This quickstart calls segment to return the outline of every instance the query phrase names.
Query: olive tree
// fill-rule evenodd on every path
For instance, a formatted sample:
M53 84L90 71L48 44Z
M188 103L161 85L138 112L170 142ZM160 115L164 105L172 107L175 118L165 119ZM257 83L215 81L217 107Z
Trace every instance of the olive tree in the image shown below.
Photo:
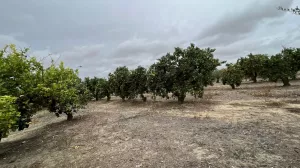
M234 89L239 86L241 85L243 79L244 73L241 68L240 65L236 64L226 64L227 68L223 70L222 75L222 83L225 85L230 85L232 89Z

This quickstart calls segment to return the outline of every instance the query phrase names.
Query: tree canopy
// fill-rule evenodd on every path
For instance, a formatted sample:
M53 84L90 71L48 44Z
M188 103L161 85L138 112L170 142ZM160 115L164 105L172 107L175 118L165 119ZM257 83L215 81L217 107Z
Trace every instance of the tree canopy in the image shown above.
M71 120L73 117L72 112L76 112L76 109L78 109L80 104L79 96L77 88L81 81L78 75L78 70L72 70L74 69L64 67L64 64L61 62L59 66L52 65L44 71L43 78L43 83L38 87L43 96L47 99L47 105L50 112L54 112L58 116L63 113L64 113L68 116L68 120Z
M129 80L130 76L130 72L128 68L125 66L121 67L118 67L114 72L109 74L109 85L111 86L113 93L117 96L121 97L123 101L125 98L129 98L130 94L130 89L129 91L130 85Z
M130 88L129 87L130 98L136 98L139 94L143 101L146 101L146 97L143 95L148 91L147 84L147 69L141 66L138 66L136 69L132 70L129 78Z
M213 74L213 79L217 82L215 83L219 83L221 78L222 72L221 70L217 70L213 71L213 72L212 76Z
M244 73L241 68L239 64L226 64L227 68L223 70L222 75L222 82L225 86L227 84L231 86L232 89L234 89L239 86L241 85L244 75Z
M7 45L4 49L0 50L0 118L1 122L0 127L0 139L7 136L10 130L16 130L14 129L22 130L28 127L32 116L34 114L39 110L46 108L51 112L55 112L57 116L63 113L67 114L69 121L73 118L72 112L76 112L76 109L80 108L85 101L81 100L86 92L79 92L81 81L78 75L78 71L70 68L66 68L62 62L59 66L52 65L45 69L42 64L37 61L35 57L29 57L27 53L29 49L19 50L16 49L15 45Z
M254 55L251 53L246 57L245 58L241 57L237 62L237 64L239 64L241 68L241 70L243 70L245 77L250 78L255 84L257 81L257 77L260 76L264 69L264 64L265 62L268 58L268 56L263 54L258 54Z
M272 81L276 82L277 80L281 79L285 87L286 86L290 86L289 80L290 78L294 78L297 73L300 69L300 48L285 48L279 53L270 57L265 63L264 66L264 71L263 73L264 77L268 78Z
M204 49L201 49L192 44L185 49L180 48L176 47L173 54L168 53L167 55L158 60L158 62L151 67L150 80L158 83L150 86L151 89L155 89L153 91L165 97L170 91L176 97L180 103L184 103L183 102L188 92L198 96L198 97L202 97L203 93L203 88L213 82L212 73L220 64L219 60L213 57L213 53L215 49L208 48Z
M107 79L103 78L99 78L97 86L99 90L99 95L100 99L105 98L106 96L108 102L111 98L111 88L109 84Z

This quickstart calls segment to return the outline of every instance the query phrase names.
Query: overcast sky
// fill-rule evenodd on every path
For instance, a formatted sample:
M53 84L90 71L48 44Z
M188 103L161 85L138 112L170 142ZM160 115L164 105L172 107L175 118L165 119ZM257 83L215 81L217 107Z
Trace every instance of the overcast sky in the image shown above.
M201 48L206 47L216 48L215 56L223 60L233 61L250 53L260 53L273 54L280 51L282 46L291 47L300 47L300 16L276 10L277 6L290 7L300 6L300 0L188 0L26 0L26 2L19 0L7 0L0 3L0 45L1 49L5 44L13 43L20 47L31 47L31 55L43 58L50 54L53 59L58 58L68 66L74 68L80 67L80 77L91 76L105 77L118 66L126 65L130 68L134 68L140 65L148 67L157 59L168 52L173 52L174 46L185 47L192 42ZM50 57L43 59L46 65Z

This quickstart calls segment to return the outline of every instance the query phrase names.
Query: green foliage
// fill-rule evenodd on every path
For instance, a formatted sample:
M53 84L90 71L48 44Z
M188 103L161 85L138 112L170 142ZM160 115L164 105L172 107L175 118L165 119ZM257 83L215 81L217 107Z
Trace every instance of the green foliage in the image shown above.
M281 53L286 57L287 57L287 59L289 63L292 68L292 71L299 71L300 69L300 48L284 48Z
M172 86L173 86L171 73L169 72L168 71L168 62L167 57L170 54L167 54L167 56L164 56L162 58L158 59L158 62L150 66L150 67L147 73L147 85L150 92L152 92L154 101L156 98L156 96L161 96L161 97L169 99L168 94L168 93L172 91Z
M15 97L7 96L0 96L0 141L1 139L2 138L7 137L10 130L15 130L18 126L18 124L17 123L20 116L20 114L17 110L15 103L16 98Z
M78 84L77 89L79 97L80 102L78 102L82 105L86 105L88 102L89 101L92 99L91 94L86 85L84 81L81 81L79 85Z
M215 83L219 83L220 82L221 74L222 73L221 70L217 70L213 71L213 72L212 76L213 74L213 79L217 82Z
M244 73L241 68L239 64L227 64L227 68L223 70L222 75L222 82L224 85L227 84L229 85L234 89L239 86L240 86L244 75L243 75Z
M99 78L95 77L91 79L88 77L86 77L84 81L84 82L88 89L91 94L91 98L93 98L97 101L102 98L107 97L107 100L110 100L111 96L111 92L108 81L104 78Z
M269 78L272 81L282 80L285 86L289 86L289 78L295 78L296 73L300 70L300 48L286 48L280 53L270 57L260 54L255 55L251 54L244 58L240 58L236 64L227 64L227 69L217 70L215 68L223 63L214 58L213 54L215 50L210 48L201 49L192 44L184 49L176 47L174 53L168 53L159 59L147 70L140 66L131 71L125 66L116 68L114 72L109 74L108 81L104 78L86 78L82 81L78 76L78 70L74 70L66 67L61 63L57 66L53 64L48 68L45 69L34 57L27 57L28 49L19 50L13 45L6 46L0 53L0 139L7 136L10 130L22 130L28 127L32 116L39 110L45 108L54 113L58 116L63 113L67 115L69 120L73 118L73 112L75 112L93 98L97 100L107 97L107 101L111 99L111 93L124 99L133 99L139 96L146 102L145 93L152 92L154 99L158 96L169 99L168 93L172 93L177 98L180 103L183 103L187 93L190 93L196 97L203 97L204 88L208 85L212 85L214 80L222 79L223 84L227 84L234 88L240 85L244 76L249 77L255 82L257 77Z
M125 98L129 98L130 94L130 89L129 91L130 85L129 79L130 77L130 72L126 66L122 66L124 67L118 67L114 72L109 74L109 84L112 90L115 95L121 97L123 101Z
M99 81L100 79L96 77L90 79L89 77L86 77L85 80L86 85L88 89L91 94L92 98L94 98L97 102L100 98L100 90L99 85L98 87Z
M212 73L220 63L218 59L214 59L213 55L214 49L207 48L205 49L201 49L197 47L192 43L188 48L184 49L177 47L172 55L168 53L167 55L158 60L158 62L150 67L149 76L149 87L151 91L158 95L165 96L170 92L172 92L173 96L177 97L179 102L183 103L187 92L194 94L195 96L202 97L203 93L203 88L213 82Z
M19 50L16 49L15 45L7 45L4 49L0 50L0 90L1 104L0 108L1 114L1 137L7 136L9 129L16 130L14 129L22 130L28 127L31 120L32 115L43 108L47 108L49 111L54 112L58 115L62 113L67 114L69 121L73 117L72 112L74 112L84 104L87 102L86 99L87 89L83 87L82 82L78 76L78 72L79 71L64 67L63 62L58 66L52 65L48 68L44 69L41 63L37 61L35 57L26 56L29 49ZM11 118L8 117L11 113Z
M111 98L111 91L110 86L108 82L105 78L99 78L98 82L97 87L99 90L99 95L100 99L105 98L103 97L107 97L107 101L109 101Z
M16 98L17 111L20 112L20 118L18 121L18 127L20 131L28 126L28 122L30 122L30 117L37 111L42 107L42 99L40 98L40 94L36 88L42 81L42 72L43 68L41 64L33 57L29 58L26 54L29 49L26 49L19 51L16 49L15 45L7 45L0 53L0 96L8 95Z
M71 120L73 117L72 112L76 112L77 109L81 107L80 101L80 97L77 90L81 82L80 78L78 76L78 71L73 69L64 67L63 61L59 66L52 65L44 71L43 78L43 84L39 85L38 88L43 96L47 101L46 105L49 111L53 112L57 115L64 113L68 116L68 120Z
M257 77L260 76L264 69L264 64L268 57L269 56L261 54L253 55L251 52L247 57L243 58L243 57L238 60L237 62L243 71L245 76L245 77L250 78L255 84L257 81Z
M292 14L300 15L300 8L298 6L295 8L284 8L280 6L279 5L278 10L286 11L294 13Z
M130 96L128 97L132 98L136 98L139 94L143 101L146 101L146 96L145 98L144 93L146 93L148 89L147 88L147 70L143 67L139 66L134 70L132 70L130 76L129 80L130 86L129 90Z
M282 52L270 57L265 63L264 65L265 69L263 75L268 78L272 81L276 82L277 80L281 79L285 87L286 86L290 86L289 79L290 78L294 78L299 70L300 70L300 49L298 48L286 48L282 50Z

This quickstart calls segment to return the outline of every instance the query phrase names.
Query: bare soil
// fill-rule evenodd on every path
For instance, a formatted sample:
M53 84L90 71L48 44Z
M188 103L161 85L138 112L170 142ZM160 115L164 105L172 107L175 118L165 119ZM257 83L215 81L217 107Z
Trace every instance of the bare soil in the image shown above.
M146 104L140 100L122 102L119 98L113 98L111 102L102 101L89 103L86 109L79 112L73 121L66 121L65 117L56 118L53 114L43 111L34 116L33 122L29 128L21 132L14 132L0 143L0 167L56 167L105 167L124 167L128 168L143 167L210 167L214 168L253 167L300 167L300 98L300 81L293 81L291 87L281 87L279 83L246 83L235 90L231 90L229 86L224 86L219 84L206 88L204 98L195 100L192 96L187 97L185 104L179 105L176 100L167 100L159 99L155 102L149 98Z

